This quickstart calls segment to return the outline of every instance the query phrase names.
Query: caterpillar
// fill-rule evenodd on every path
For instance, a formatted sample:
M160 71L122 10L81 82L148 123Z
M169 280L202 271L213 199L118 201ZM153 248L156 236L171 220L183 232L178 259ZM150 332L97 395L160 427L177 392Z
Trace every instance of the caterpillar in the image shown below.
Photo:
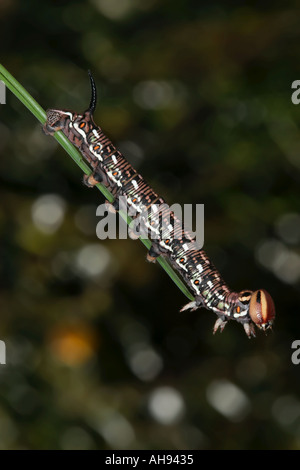
M193 294L195 300L184 306L180 311L193 310L203 307L214 312L218 316L212 331L222 331L229 320L234 320L242 324L248 337L255 336L255 326L265 331L271 328L275 317L275 306L271 296L264 288L255 291L245 290L238 292L231 291L203 249L199 249L195 239L179 222L176 216L163 199L149 186L141 175L137 172L103 132L101 128L94 123L93 116L97 101L97 92L94 80L89 70L91 90L91 99L88 109L81 114L70 110L50 109L46 111L46 122L43 127L44 134L52 135L59 130L77 147L82 155L92 168L92 174L84 176L84 183L90 188L101 182L110 190L114 197L114 201L110 206L111 211L120 211L120 201L124 199L128 207L136 211L140 225L150 231L151 247L147 255L147 260L154 263L158 256L164 256L179 273ZM159 217L153 220L149 215L150 208L153 213L159 213Z

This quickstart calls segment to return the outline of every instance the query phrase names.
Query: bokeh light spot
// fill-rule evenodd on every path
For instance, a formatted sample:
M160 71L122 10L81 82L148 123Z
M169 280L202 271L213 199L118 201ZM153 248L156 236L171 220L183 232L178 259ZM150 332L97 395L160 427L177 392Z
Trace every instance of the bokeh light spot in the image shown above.
M222 380L216 380L210 383L207 389L207 399L211 406L224 416L234 422L242 421L250 411L250 403L248 398L242 390L232 383L224 379Z
M46 234L53 234L59 228L63 221L65 212L66 205L64 200L60 196L53 194L48 194L40 197L35 201L32 207L32 218L35 225L40 231Z
M54 328L49 337L49 346L54 356L60 361L70 366L78 366L88 361L93 357L96 343L95 333L84 325L68 326L61 325L55 328Z
M148 405L150 414L155 420L164 425L169 425L173 424L177 422L183 417L185 410L185 405L183 399L181 395L178 391L171 387L166 386L155 389L150 396Z

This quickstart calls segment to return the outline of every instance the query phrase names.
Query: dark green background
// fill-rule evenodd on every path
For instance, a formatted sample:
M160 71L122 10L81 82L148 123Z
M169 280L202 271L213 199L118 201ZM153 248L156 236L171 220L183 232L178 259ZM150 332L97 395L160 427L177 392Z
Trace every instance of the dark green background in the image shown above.
M206 310L182 314L178 311L187 300L160 267L145 262L145 249L140 243L129 240L98 241L95 233L97 205L104 202L100 192L83 187L81 172L64 151L41 132L41 126L9 91L6 104L0 107L0 338L7 343L7 365L0 365L0 448L61 449L300 449L300 366L291 364L292 342L300 337L299 304L300 266L299 190L300 172L300 108L291 103L292 81L300 79L299 14L297 2L188 1L150 0L37 1L5 0L0 3L1 62L44 108L53 107L85 110L89 102L88 68L92 70L98 85L99 103L94 118L149 182L170 203L205 203L205 248L232 290L266 288L274 298L277 314L273 332L248 340L241 326L231 321L222 334L211 335L215 316ZM52 234L46 234L35 225L32 214L44 195L60 196L65 205L64 219ZM101 271L95 277L78 268L78 259L88 253ZM163 412L170 408L170 419L163 421ZM225 412L217 411L220 402Z

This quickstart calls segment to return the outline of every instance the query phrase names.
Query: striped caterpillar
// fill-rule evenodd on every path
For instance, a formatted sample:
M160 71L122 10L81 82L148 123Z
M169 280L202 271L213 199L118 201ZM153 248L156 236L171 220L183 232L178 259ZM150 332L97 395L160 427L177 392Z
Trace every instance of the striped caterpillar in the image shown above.
M254 291L244 290L238 293L230 290L204 251L198 248L195 238L179 224L175 215L165 203L164 199L157 195L104 134L101 128L94 123L93 116L96 107L97 95L94 79L89 71L91 87L91 101L88 109L82 114L67 110L53 109L47 109L47 120L43 128L45 134L53 135L57 131L61 130L64 134L78 149L90 165L93 171L91 175L84 175L84 183L90 188L101 182L110 190L114 197L114 201L110 209L118 212L120 200L125 198L127 206L135 209L139 216L139 222L155 236L150 237L152 244L147 256L148 261L155 262L156 258L161 255L167 258L170 263L179 273L189 288L193 292L195 300L184 306L180 311L193 310L203 307L214 312L218 317L213 328L214 334L218 329L222 332L228 320L235 320L242 324L248 337L255 336L255 325L264 331L271 328L275 315L275 309L273 301L269 293L262 289ZM156 221L149 217L149 209L158 208L160 216Z

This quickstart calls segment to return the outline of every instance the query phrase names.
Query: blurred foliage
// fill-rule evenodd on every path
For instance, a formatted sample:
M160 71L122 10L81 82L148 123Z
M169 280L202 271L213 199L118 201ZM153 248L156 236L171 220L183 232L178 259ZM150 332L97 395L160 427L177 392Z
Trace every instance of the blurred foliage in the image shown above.
M99 104L94 118L154 188L170 203L205 203L205 248L232 290L265 288L275 299L277 315L273 333L249 341L240 325L230 322L223 334L211 335L215 315L205 310L178 314L186 299L159 267L146 263L144 246L131 240L98 240L96 236L96 206L103 202L99 193L82 186L80 170L52 139L42 134L40 125L9 92L6 105L1 105L0 136L0 337L6 344L7 365L0 365L0 448L61 449L300 449L300 367L291 363L292 342L299 338L300 236L299 192L300 170L300 108L291 103L291 83L299 78L299 9L296 1L258 3L231 1L110 0L66 1L2 0L0 4L1 62L43 106L84 110L89 102L88 68L92 70L99 88Z

